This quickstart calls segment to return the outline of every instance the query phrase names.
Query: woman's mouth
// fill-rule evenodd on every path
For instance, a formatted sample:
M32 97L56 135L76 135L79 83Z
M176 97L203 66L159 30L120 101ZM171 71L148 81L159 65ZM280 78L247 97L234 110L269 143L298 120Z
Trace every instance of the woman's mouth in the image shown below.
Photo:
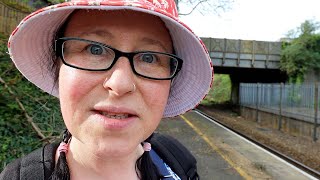
M97 120L100 122L101 122L105 129L112 130L120 130L128 128L131 125L137 120L138 116L136 115L125 112L113 112L97 110L94 110L95 118Z
M99 112L100 114L106 116L107 118L118 119L125 119L129 117L132 117L132 115L128 114L119 114L104 112Z

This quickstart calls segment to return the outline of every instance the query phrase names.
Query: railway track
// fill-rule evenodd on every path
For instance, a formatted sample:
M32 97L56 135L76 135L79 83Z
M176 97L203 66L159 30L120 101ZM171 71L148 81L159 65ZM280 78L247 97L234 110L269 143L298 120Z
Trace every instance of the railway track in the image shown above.
M195 109L196 112L206 117L211 121L218 124L231 131L244 138L254 144L279 157L290 164L303 171L319 179L320 179L320 172L317 171L297 161L278 151L266 145L255 140L236 130L228 126L216 119L197 109Z

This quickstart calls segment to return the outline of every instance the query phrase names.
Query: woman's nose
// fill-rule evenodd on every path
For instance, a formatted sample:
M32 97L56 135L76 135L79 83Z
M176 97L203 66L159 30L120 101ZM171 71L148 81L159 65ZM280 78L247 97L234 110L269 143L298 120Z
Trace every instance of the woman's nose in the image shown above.
M123 57L120 57L116 63L109 71L108 75L105 79L103 83L103 87L107 90L109 91L110 95L118 96L122 96L128 93L133 93L136 89L136 85L134 81L134 77L135 75L132 70L130 63L127 58Z

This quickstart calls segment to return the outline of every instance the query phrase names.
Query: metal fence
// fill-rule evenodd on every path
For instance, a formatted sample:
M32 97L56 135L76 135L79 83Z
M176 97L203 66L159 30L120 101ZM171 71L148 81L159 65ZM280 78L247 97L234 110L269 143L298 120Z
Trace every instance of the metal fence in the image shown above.
M248 84L240 83L240 105L249 107L257 109L264 111L271 112L280 115L294 118L312 123L320 124L320 121L318 116L320 108L319 109L320 96L319 91L320 85L314 84L304 84L300 85L290 84Z
M241 106L248 107L255 109L258 111L263 111L268 112L279 115L280 118L279 123L279 129L281 129L281 117L283 116L297 119L314 124L313 139L316 140L317 128L320 124L319 115L320 92L319 91L320 85L316 83L314 84L304 84L300 85L294 84L255 84L241 83L239 97Z
M8 6L1 0L0 1L0 33L6 34L6 35L10 34L19 23L27 14L28 13L21 12L21 11ZM11 0L7 2L14 1L16 0Z

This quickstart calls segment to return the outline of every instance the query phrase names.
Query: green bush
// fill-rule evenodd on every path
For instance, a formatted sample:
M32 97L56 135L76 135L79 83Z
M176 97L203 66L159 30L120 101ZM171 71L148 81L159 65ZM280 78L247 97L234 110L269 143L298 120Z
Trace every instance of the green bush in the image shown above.
M206 105L219 104L228 102L231 98L231 81L229 75L216 74L214 78L214 81L211 89L206 97L201 103L201 104Z
M320 72L320 34L318 31L320 28L320 22L309 21L307 20L298 27L297 30L292 30L291 34L298 34L298 36L288 37L292 40L290 42L286 42L282 44L281 60L280 64L280 68L287 73L290 78L290 82L296 83L302 80L303 82L305 74L312 70L316 72Z
M6 35L5 37L5 35L0 33L0 59L3 58L8 58L9 56L7 53L7 43L8 39Z
M3 83L0 83L0 143L0 172L4 167L4 166L13 160L26 154L27 154L33 150L40 147L45 143L54 141L58 137L65 127L63 123L57 98L51 96L40 90L22 76L10 60L8 58L0 60L0 77L5 81L7 85L14 94L10 93ZM41 130L41 132L48 138L44 140L41 139L26 118L25 113L27 113ZM18 98L27 110L23 111L17 102Z
M5 83L0 83L0 143L0 172L4 167L4 166L13 160L26 154L48 142L53 141L58 137L65 127L64 126L61 115L58 100L37 88L23 77L15 67L7 53L7 45L8 37L0 33L0 77ZM26 118L25 113L27 113L41 130L41 132L48 138L45 140L41 139ZM25 111L22 110L17 101L17 99L23 104Z

